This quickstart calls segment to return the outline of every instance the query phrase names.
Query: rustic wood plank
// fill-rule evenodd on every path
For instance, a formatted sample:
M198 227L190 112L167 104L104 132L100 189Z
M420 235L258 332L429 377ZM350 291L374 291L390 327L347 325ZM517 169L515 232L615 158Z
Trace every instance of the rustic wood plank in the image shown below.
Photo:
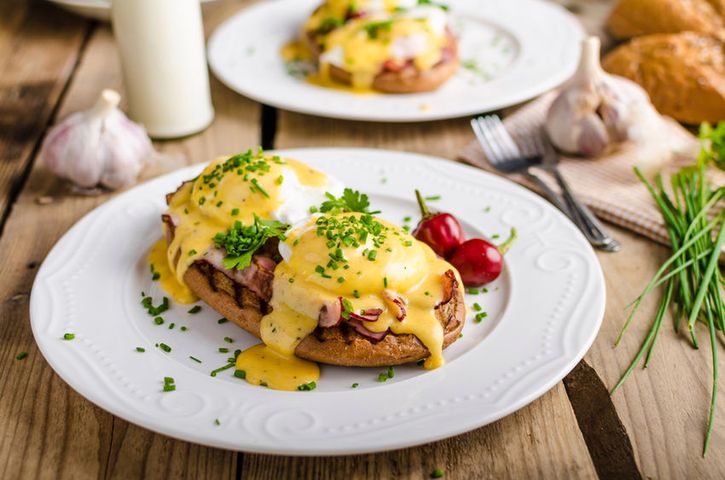
M704 460L701 456L711 391L710 350L706 328L697 330L702 346L699 351L692 348L685 337L674 334L672 319L669 314L664 320L651 362L646 370L636 369L620 390L612 398L618 413L628 432L643 476L650 478L723 478L725 474L725 460L720 453L725 446L725 405L722 400L722 382L710 452ZM640 347L653 318L659 298L657 293L644 302L634 322L618 348L612 347L626 315L625 308L643 288L668 255L668 249L646 239L618 228L611 228L623 245L622 253L614 254L601 253L599 257L606 275L607 289L607 308L602 329L586 359L603 379L608 388L613 387ZM721 373L725 365L721 349L719 366Z
M445 478L457 479L508 478L594 478L595 474L561 384L527 407L493 424L463 435L419 447L376 454L339 457L282 457L244 454L241 467L242 479L264 479L268 478L293 479L341 478L350 479L387 478L429 478L435 469L442 468L445 472Z
M0 3L0 232L9 206L24 178L31 161L32 154L60 96L67 84L90 26L88 22L63 14L46 2L32 3L28 0L6 0Z
M127 423L94 406L73 391L53 373L36 348L30 331L28 315L28 297L37 266L60 236L82 215L113 196L83 197L70 194L67 184L54 178L40 164L35 166L7 221L7 227L0 240L4 253L0 259L0 273L3 279L0 289L0 365L0 478L74 478L103 477L121 478L142 477L235 478L237 454L187 443L161 436ZM201 162L225 153L238 151L257 144L260 137L258 105L233 94L215 83L213 98L217 112L215 123L206 132L178 141L157 143L157 148L163 152L184 154L183 163ZM58 118L91 105L102 89L107 87L120 88L120 76L115 46L109 28L105 26L97 29L90 38L83 57L59 111ZM220 2L209 14L206 27L211 27L224 16L220 9L236 9L245 2ZM30 352L26 359L18 361L13 358L20 351ZM41 197L51 197L52 203L40 205L35 200ZM45 125L38 125L34 135L39 138Z

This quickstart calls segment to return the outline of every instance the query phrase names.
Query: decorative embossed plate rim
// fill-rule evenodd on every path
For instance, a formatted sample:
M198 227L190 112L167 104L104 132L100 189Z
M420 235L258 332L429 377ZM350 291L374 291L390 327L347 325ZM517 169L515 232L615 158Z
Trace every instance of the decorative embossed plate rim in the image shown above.
M232 90L263 103L298 112L327 117L357 120L391 122L424 121L459 117L499 109L525 101L559 85L574 72L580 53L579 43L584 33L579 21L561 6L541 0L482 1L478 0L447 0L455 24L457 20L481 24L511 38L518 47L516 59L502 72L489 81L476 81L464 67L439 89L433 92L400 95L382 94L355 95L344 91L311 85L288 74L279 53L282 46L294 38L306 18L321 0L276 0L259 3L232 16L213 33L208 45L208 57L210 66L215 75ZM466 41L474 35L461 32L461 58L464 62L477 56L481 48Z
M150 323L138 303L138 296L128 299L123 292L143 287L134 283L139 267L149 276L140 259L158 234L158 215L163 209L163 195L200 171L199 165L165 175L122 194L85 216L57 243L40 268L33 287L30 304L31 324L38 346L50 365L70 386L92 402L126 420L169 436L216 447L255 452L294 455L328 455L362 453L409 447L466 432L499 419L530 403L557 383L584 355L595 338L604 313L605 287L601 269L592 248L564 215L534 194L513 183L474 168L422 155L378 149L290 149L279 153L310 163L369 193L373 202L410 203L413 188L443 195L435 207L456 213L471 232L505 232L511 225L519 229L519 238L507 255L506 280L500 289L509 295L493 326L477 337L484 325L467 324L464 339L481 339L463 353L445 354L455 359L442 368L369 388L343 391L279 392L209 377L152 347L141 356L132 347L150 342L138 328L139 319ZM160 379L166 375L175 377L178 391L162 394ZM191 330L185 338L202 343L202 329ZM61 340L65 331L77 333L74 341Z

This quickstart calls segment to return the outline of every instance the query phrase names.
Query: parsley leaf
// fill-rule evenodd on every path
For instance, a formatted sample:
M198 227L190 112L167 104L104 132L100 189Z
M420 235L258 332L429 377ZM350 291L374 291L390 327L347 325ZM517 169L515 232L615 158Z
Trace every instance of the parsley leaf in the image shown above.
M232 227L225 232L220 232L213 237L215 246L225 249L227 254L223 261L225 268L242 270L251 264L253 254L271 238L279 238L283 241L286 237L285 233L289 225L273 220L264 220L255 215L253 224L246 226L237 220Z
M721 170L725 170L725 121L721 121L714 127L707 122L700 124L699 134L699 138L702 144L702 148L698 158L698 162L707 163L711 162Z
M370 205L368 195L353 190L349 188L345 188L342 196L338 198L328 192L324 195L329 199L321 204L319 211L323 213L333 212L356 212L374 214L380 213L379 211L371 212L368 209Z

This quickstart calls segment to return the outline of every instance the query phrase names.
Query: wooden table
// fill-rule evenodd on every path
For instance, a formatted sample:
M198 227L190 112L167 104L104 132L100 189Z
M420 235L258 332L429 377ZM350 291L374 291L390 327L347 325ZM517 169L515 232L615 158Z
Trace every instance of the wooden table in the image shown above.
M48 126L72 112L89 107L103 87L122 89L114 40L108 27L69 15L41 1L3 0L0 6L0 280L0 478L182 477L195 478L427 478L436 467L445 468L446 478L613 477L724 477L725 412L721 401L710 457L700 458L710 389L708 351L694 351L668 327L663 329L650 369L637 372L611 400L607 393L637 349L654 308L654 297L643 306L642 316L616 351L611 346L623 319L624 309L666 256L666 249L618 228L611 228L625 247L620 254L599 254L607 279L607 310L602 330L587 356L565 380L527 407L491 425L457 437L416 448L379 454L332 458L292 458L229 452L175 440L132 425L98 408L71 390L51 369L35 347L28 318L29 294L37 268L52 246L78 218L112 196L86 197L74 195L36 161L37 150ZM211 79L217 120L206 132L181 140L156 143L160 151L182 153L190 164L259 145L279 148L309 146L366 146L414 151L451 158L472 138L467 118L419 125L386 125L323 119L268 108L237 95ZM610 1L561 1L581 17L589 31L600 32ZM205 7L207 33L248 1L227 0ZM30 352L26 360L14 360L20 351Z

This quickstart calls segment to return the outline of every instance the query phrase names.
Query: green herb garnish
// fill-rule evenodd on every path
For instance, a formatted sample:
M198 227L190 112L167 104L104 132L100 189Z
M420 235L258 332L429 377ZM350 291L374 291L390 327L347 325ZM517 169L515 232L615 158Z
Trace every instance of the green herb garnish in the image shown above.
M431 478L440 478L444 477L445 473L443 469L441 468L436 468L431 474Z
M75 338L75 334L71 333L66 333L63 335L63 339L69 341L74 339Z
M189 356L189 358L193 361L197 363L202 363L202 361L197 358L193 356Z
M308 383L299 385L297 388L300 391L311 391L315 389L316 387L316 382L313 381Z
M363 213L376 214L380 213L379 211L371 212L368 209L370 205L368 195L353 190L349 188L345 188L342 196L338 198L328 192L325 194L328 199L320 205L319 211L323 213L356 212Z
M195 314L202 310L202 307L199 305L195 305L195 306L190 309L189 309L187 313L191 314Z
M224 233L218 233L213 238L214 243L217 247L224 248L227 255L223 261L224 268L241 270L249 266L252 260L252 255L270 239L275 237L285 241L285 233L289 226L280 222L272 220L263 220L255 215L253 225L245 226L237 220L233 226Z
M172 351L171 347L164 343L159 343L158 346L161 350L167 353L171 352Z
M363 27L365 31L370 39L377 39L382 31L389 31L392 29L393 21L392 19L386 20L366 23Z
M237 378L241 379L245 379L246 377L246 372L243 370L235 370L234 375Z
M28 355L28 353L26 352L20 352L16 355L15 359L17 360L21 360L25 359Z
M137 347L135 348L136 352L144 353L145 352L145 348L141 347Z

